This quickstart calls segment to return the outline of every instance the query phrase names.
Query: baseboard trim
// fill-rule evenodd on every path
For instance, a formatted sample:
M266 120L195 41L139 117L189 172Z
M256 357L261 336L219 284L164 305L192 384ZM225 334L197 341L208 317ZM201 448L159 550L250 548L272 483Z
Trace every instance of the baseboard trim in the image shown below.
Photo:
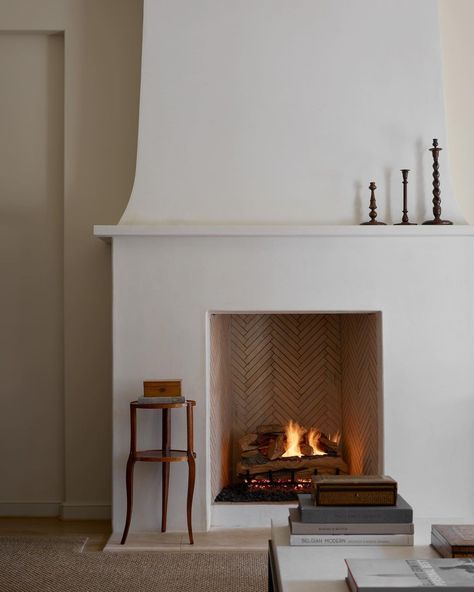
M0 517L59 517L61 513L61 502L0 502Z
M111 520L111 504L91 504L51 502L0 502L0 517L46 517L50 518L54 517L66 520Z
M65 520L111 520L111 504L90 504L72 503L64 502L61 506L61 518Z

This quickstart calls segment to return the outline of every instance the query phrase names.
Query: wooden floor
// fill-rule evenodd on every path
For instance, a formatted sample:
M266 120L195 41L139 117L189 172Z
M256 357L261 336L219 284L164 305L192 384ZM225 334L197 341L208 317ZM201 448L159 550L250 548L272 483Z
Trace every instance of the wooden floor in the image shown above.
M111 534L111 525L110 521L72 521L62 520L58 518L0 518L0 536L28 535L51 536L66 536L75 535L87 537L86 549L89 551L101 551L105 545Z

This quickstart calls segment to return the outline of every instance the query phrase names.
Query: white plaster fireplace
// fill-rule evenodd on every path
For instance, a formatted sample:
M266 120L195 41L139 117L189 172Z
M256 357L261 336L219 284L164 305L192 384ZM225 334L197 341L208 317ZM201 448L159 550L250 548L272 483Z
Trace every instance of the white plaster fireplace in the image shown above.
M383 415L383 470L394 477L419 517L443 516L458 520L474 519L474 343L474 230L464 223L450 191L448 159L441 155L443 217L453 220L454 226L357 226L367 215L369 180L380 181L379 217L390 223L401 218L401 167L411 168L411 219L420 222L431 216L431 154L427 151L434 136L445 146L445 137L437 6L436 0L367 0L336 2L332 0L186 1L145 0L141 103L137 174L132 198L119 225L95 227L96 236L112 238L113 279L113 529L120 533L125 519L125 468L129 444L129 402L139 396L144 379L182 378L185 397L195 399L195 447L197 454L197 476L193 510L195 530L205 530L214 525L255 525L259 517L266 522L271 512L236 504L230 509L214 504L211 487L210 382L210 315L238 313L333 314L378 313L381 319ZM144 463L136 465L132 531L158 531L160 518L160 472ZM185 530L186 467L172 467L168 521L170 530ZM148 415L140 418L143 446L160 437L159 425ZM175 414L173 428L176 448L185 444L184 418Z
M313 229L311 235L302 236L304 229L293 229L290 236L277 236L284 230L270 230L246 229L250 236L235 236L237 229L223 236L210 229L201 237L189 227L185 231L148 229L153 235L127 236L131 230L118 227L113 240L114 292L114 497L113 501L114 531L122 530L125 513L124 473L129 443L128 403L139 394L143 379L182 377L186 396L196 400L195 431L198 468L194 508L195 528L205 529L224 520L212 503L209 470L209 366L208 315L210 311L383 311L384 470L398 479L400 486L419 516L456 516L465 518L473 513L474 469L470 459L474 445L473 348L474 246L471 228L461 227L440 230L420 227L401 230L396 228L369 229L363 228ZM135 484L135 507L131 530L153 530L159 528L159 472L137 465ZM170 524L171 529L184 529L184 497L186 474L177 467L171 477ZM184 435L184 418L176 418L175 433ZM148 422L148 439L159 437L157 427ZM238 523L248 523L248 509L243 509Z

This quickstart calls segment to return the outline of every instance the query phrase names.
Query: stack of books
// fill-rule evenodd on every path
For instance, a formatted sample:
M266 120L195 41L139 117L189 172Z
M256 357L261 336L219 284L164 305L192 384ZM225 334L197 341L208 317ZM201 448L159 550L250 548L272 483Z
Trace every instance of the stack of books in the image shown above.
M474 525L463 524L461 525L432 525L431 534L431 544L438 552L442 557L449 558L474 558ZM473 563L473 573L474 571L474 561Z
M313 478L312 494L298 494L299 503L297 509L290 509L289 523L290 527L290 545L385 545L412 546L414 536L413 511L410 505L397 493L397 483L389 477L373 476L317 476ZM376 495L379 487L380 495Z

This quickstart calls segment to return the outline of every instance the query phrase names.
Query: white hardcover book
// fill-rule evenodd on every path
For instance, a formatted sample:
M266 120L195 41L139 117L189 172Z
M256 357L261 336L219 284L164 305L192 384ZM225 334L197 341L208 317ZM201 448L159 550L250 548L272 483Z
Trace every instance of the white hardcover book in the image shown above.
M385 545L390 546L413 546L415 537L411 534L376 534L372 535L364 534L334 535L304 535L290 534L290 545L299 546L367 546L374 545L381 546Z
M447 592L466 592L474 590L474 559L453 559L449 558L398 560L378 559L345 559L348 570L347 582L352 592L410 592L418 589L437 588Z

